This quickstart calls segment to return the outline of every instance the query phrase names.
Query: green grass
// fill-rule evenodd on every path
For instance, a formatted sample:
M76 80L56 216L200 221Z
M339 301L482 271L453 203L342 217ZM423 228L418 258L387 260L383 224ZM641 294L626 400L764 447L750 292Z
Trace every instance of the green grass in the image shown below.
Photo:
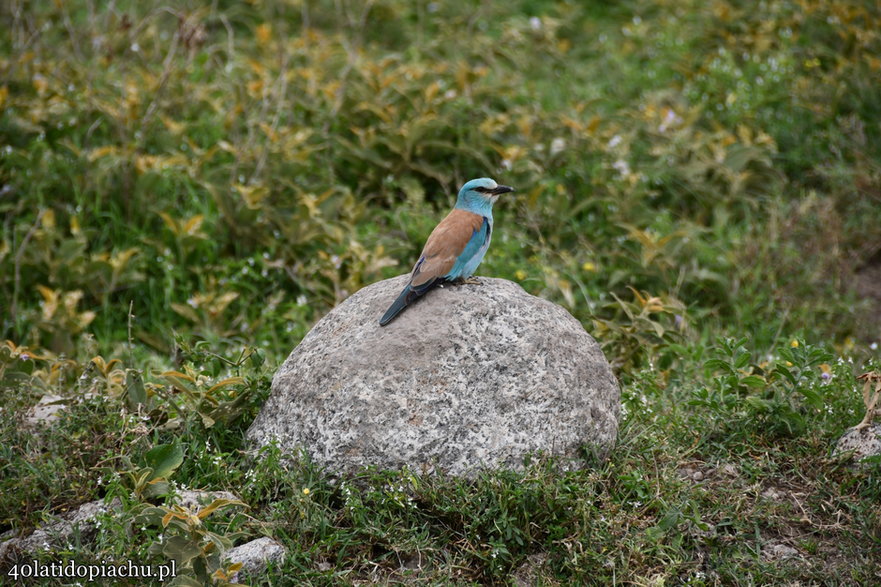
M120 497L124 508L95 539L40 555L45 559L168 561L167 540L239 542L265 534L281 539L290 553L264 584L294 576L317 585L377 581L573 584L867 584L878 580L881 474L877 461L855 470L830 457L836 437L863 417L858 374L879 369L877 312L855 293L856 273L873 262L881 241L880 14L874 3L716 2L410 2L268 3L147 3L15 2L0 7L0 181L0 341L0 532L22 532L87 500ZM272 372L321 315L364 285L405 271L463 180L486 175L517 187L517 195L497 205L497 237L480 273L510 279L568 309L599 340L621 379L624 411L617 448L608 461L564 475L538 455L524 473L495 472L472 481L373 470L338 482L306 462L286 466L274 453L259 468L245 455L244 432L268 394ZM156 492L183 487L233 490L246 503L217 509L198 530L179 520L163 530ZM63 395L71 405L57 424L37 434L24 424L28 408L48 392ZM183 458L150 488L141 473L178 448ZM768 557L780 544L796 550L795 559Z

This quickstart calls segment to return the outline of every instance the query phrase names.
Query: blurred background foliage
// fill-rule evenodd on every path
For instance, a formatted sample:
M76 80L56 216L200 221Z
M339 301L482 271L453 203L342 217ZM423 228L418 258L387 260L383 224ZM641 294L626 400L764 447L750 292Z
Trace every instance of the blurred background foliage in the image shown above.
M880 16L873 3L766 1L759 8L744 2L588 2L531 0L509 3L371 1L162 3L11 2L0 9L5 31L0 38L0 207L4 216L0 260L3 339L72 354L87 336L110 354L131 335L145 349L169 355L175 330L219 343L249 341L280 359L325 311L367 283L405 271L465 179L490 175L519 189L498 207L498 236L480 272L519 281L529 291L562 304L602 337L620 367L639 365L647 348L690 329L751 332L760 346L770 346L781 329L799 328L835 341L874 336L853 293L854 274L881 249Z
M318 584L382 580L378 573L424 557L436 581L502 582L536 556L546 557L545 582L663 584L869 584L878 579L879 463L851 471L828 459L835 440L874 408L856 375L881 372L881 10L875 1L791 0L594 0L428 1L424 0L4 1L0 8L0 532L4 538L91 499L121 499L123 508L93 545L64 546L83 560L165 560L176 555L162 544L166 534L185 552L204 552L200 569L224 585L228 575L208 546L271 533L290 549L281 577L308 575ZM509 279L567 308L601 342L623 385L619 445L608 461L562 477L540 463L522 476L498 471L474 482L375 471L338 485L306 461L289 468L276 451L254 468L242 436L267 395L275 368L321 316L362 286L409 270L429 233L452 205L460 183L482 175L518 188L496 206L497 233L479 274ZM233 490L250 507L247 516L218 510L201 528L157 522L152 484L171 493L188 486ZM806 556L785 568L759 554L782 537ZM56 423L35 433L31 405L67 405ZM792 504L764 499L773 488L791 488Z

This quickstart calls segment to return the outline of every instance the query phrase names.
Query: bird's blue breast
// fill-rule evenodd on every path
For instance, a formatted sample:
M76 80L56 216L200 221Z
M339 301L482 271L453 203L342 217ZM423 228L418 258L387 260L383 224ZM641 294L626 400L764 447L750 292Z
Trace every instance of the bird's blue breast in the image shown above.
M475 272L485 255L490 243L492 230L492 216L488 217L484 216L481 227L473 232L471 237L451 269L445 277L450 280L470 277Z

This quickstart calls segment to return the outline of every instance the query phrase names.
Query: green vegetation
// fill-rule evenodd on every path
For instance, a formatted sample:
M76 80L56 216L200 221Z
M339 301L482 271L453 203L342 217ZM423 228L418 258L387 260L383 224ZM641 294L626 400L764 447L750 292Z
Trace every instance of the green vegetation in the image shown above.
M879 308L856 294L859 269L878 264L881 232L881 11L875 2L691 0L440 2L398 0L180 3L11 0L0 5L0 321L0 532L24 531L87 500L120 498L123 513L108 516L97 538L41 554L48 561L133 560L154 565L176 558L186 578L225 585L230 576L216 550L266 534L280 539L290 553L260 584L390 581L568 584L867 584L878 581L881 552L881 460L853 469L829 456L837 436L864 416L859 373L881 370ZM563 475L540 457L522 475L499 471L472 482L379 470L336 483L307 462L287 466L271 449L259 468L244 455L243 433L268 394L270 375L316 320L346 296L371 282L406 271L463 180L488 175L519 189L497 208L497 234L480 274L506 278L569 309L603 345L622 382L623 416L618 447L608 462ZM231 490L242 499L207 505L195 518L161 499L183 487ZM24 422L29 408L47 393L63 397L69 406L56 424L37 433Z

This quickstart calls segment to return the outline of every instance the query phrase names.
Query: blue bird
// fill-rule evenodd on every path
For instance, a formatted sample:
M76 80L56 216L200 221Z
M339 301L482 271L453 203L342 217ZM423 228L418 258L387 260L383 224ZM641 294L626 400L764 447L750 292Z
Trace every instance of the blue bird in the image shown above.
M467 182L460 189L454 209L438 224L429 237L421 254L413 269L409 283L379 321L380 326L386 325L410 304L433 288L446 283L475 283L469 280L482 260L489 246L493 228L492 206L501 194L515 191L512 187L498 184L490 178L479 178Z

